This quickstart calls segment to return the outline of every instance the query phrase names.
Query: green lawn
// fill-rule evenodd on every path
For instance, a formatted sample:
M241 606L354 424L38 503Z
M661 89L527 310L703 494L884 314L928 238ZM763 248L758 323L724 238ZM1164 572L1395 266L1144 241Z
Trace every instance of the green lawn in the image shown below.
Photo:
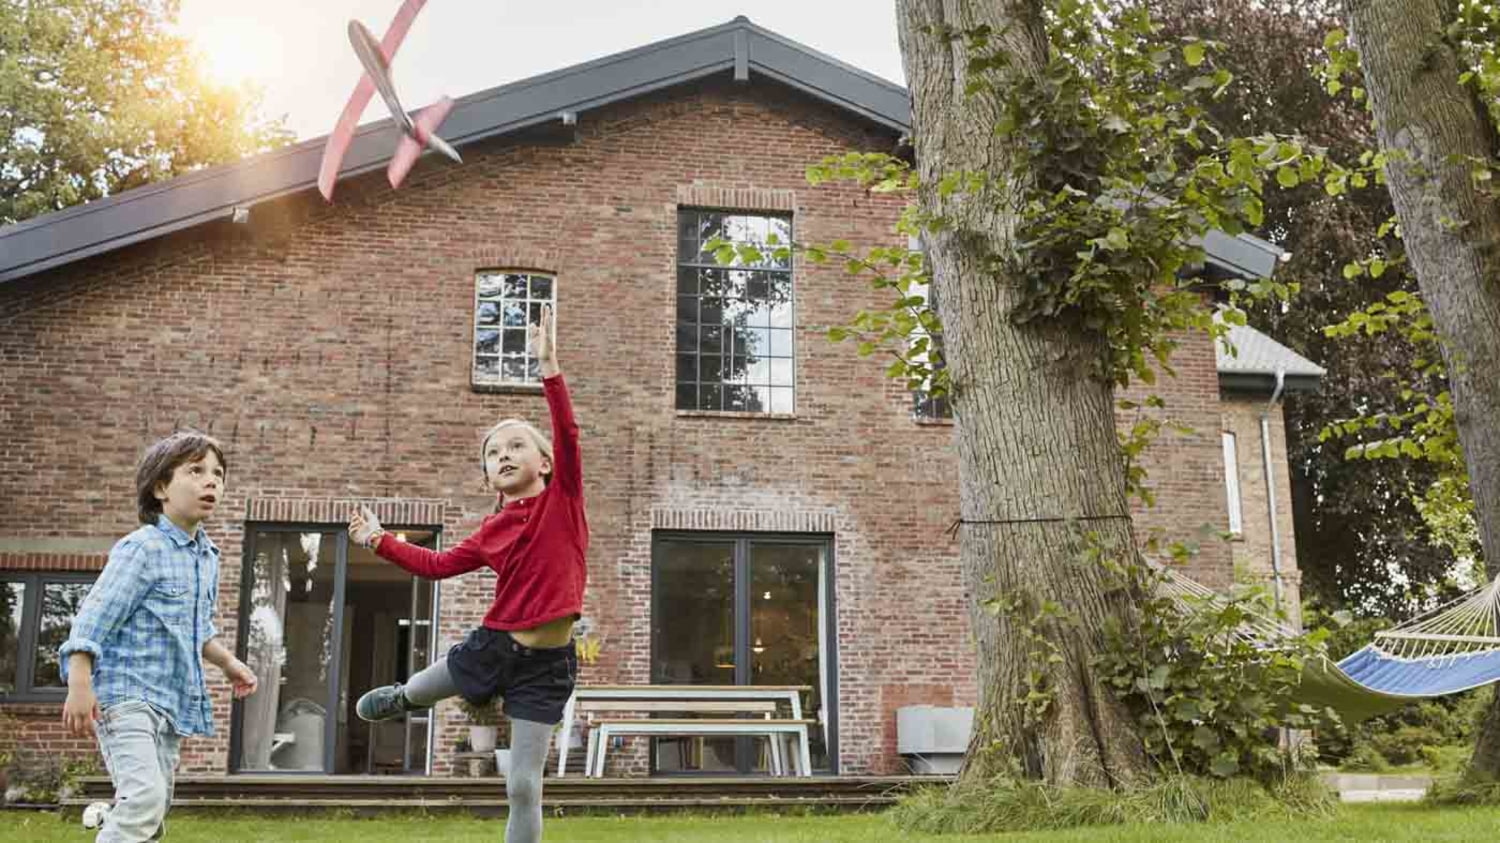
M880 815L785 817L770 815L702 817L549 818L546 828L546 840L612 843L627 841L666 841L673 843L728 841L796 841L800 843L871 843L899 839L903 843L949 840L1037 841L1041 843L1133 843L1232 841L1279 843L1286 841L1467 841L1493 839L1500 824L1500 808L1428 808L1417 804L1349 806L1334 820L1211 825L1099 827L1060 832L949 838L902 834ZM374 819L259 819L197 815L172 819L168 839L171 843L247 841L356 841L360 843L406 843L410 841L497 843L501 838L503 820L403 816ZM0 841L89 841L93 837L75 821L64 822L55 814L0 812Z

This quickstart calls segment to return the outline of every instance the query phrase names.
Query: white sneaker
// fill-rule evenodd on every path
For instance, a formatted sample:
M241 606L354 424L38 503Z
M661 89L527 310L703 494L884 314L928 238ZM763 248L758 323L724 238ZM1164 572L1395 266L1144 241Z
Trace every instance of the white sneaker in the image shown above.
M82 815L82 825L87 829L95 829L102 826L106 816L112 808L110 803L98 801L87 806Z

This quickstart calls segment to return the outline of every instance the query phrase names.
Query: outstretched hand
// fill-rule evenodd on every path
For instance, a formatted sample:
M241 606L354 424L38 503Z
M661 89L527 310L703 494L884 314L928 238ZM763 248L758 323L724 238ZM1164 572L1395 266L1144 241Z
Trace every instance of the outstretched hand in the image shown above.
M366 506L360 506L351 517L348 528L348 533L351 539L357 544L368 547L373 537L383 529L376 515Z
M555 323L552 305L544 304L541 311L540 324L532 324L529 328L529 340L531 355L539 362L542 378L550 377L560 372L555 356Z

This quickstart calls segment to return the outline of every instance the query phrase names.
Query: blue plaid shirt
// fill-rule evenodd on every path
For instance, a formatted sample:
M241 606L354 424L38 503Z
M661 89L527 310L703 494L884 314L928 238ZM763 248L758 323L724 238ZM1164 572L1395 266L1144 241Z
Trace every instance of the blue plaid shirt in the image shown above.
M162 514L154 525L144 525L115 544L105 567L73 620L70 637L59 649L65 679L69 656L76 651L92 654L94 687L101 708L127 700L143 700L156 706L167 715L179 735L213 735L212 711L206 685L201 654L204 644L216 634L212 620L218 593L219 551L200 527L193 538Z

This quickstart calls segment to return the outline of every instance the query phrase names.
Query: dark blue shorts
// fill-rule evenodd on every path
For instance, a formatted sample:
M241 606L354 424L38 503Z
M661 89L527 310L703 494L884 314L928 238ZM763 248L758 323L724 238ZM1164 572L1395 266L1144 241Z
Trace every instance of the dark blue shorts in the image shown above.
M448 669L461 696L470 703L480 705L490 702L497 696L503 697L502 712L513 718L554 725L561 721L564 707L574 688L578 671L576 644L571 641L565 646L553 648L531 648L518 643L508 632L480 627L473 630L464 641L451 647L447 657Z

